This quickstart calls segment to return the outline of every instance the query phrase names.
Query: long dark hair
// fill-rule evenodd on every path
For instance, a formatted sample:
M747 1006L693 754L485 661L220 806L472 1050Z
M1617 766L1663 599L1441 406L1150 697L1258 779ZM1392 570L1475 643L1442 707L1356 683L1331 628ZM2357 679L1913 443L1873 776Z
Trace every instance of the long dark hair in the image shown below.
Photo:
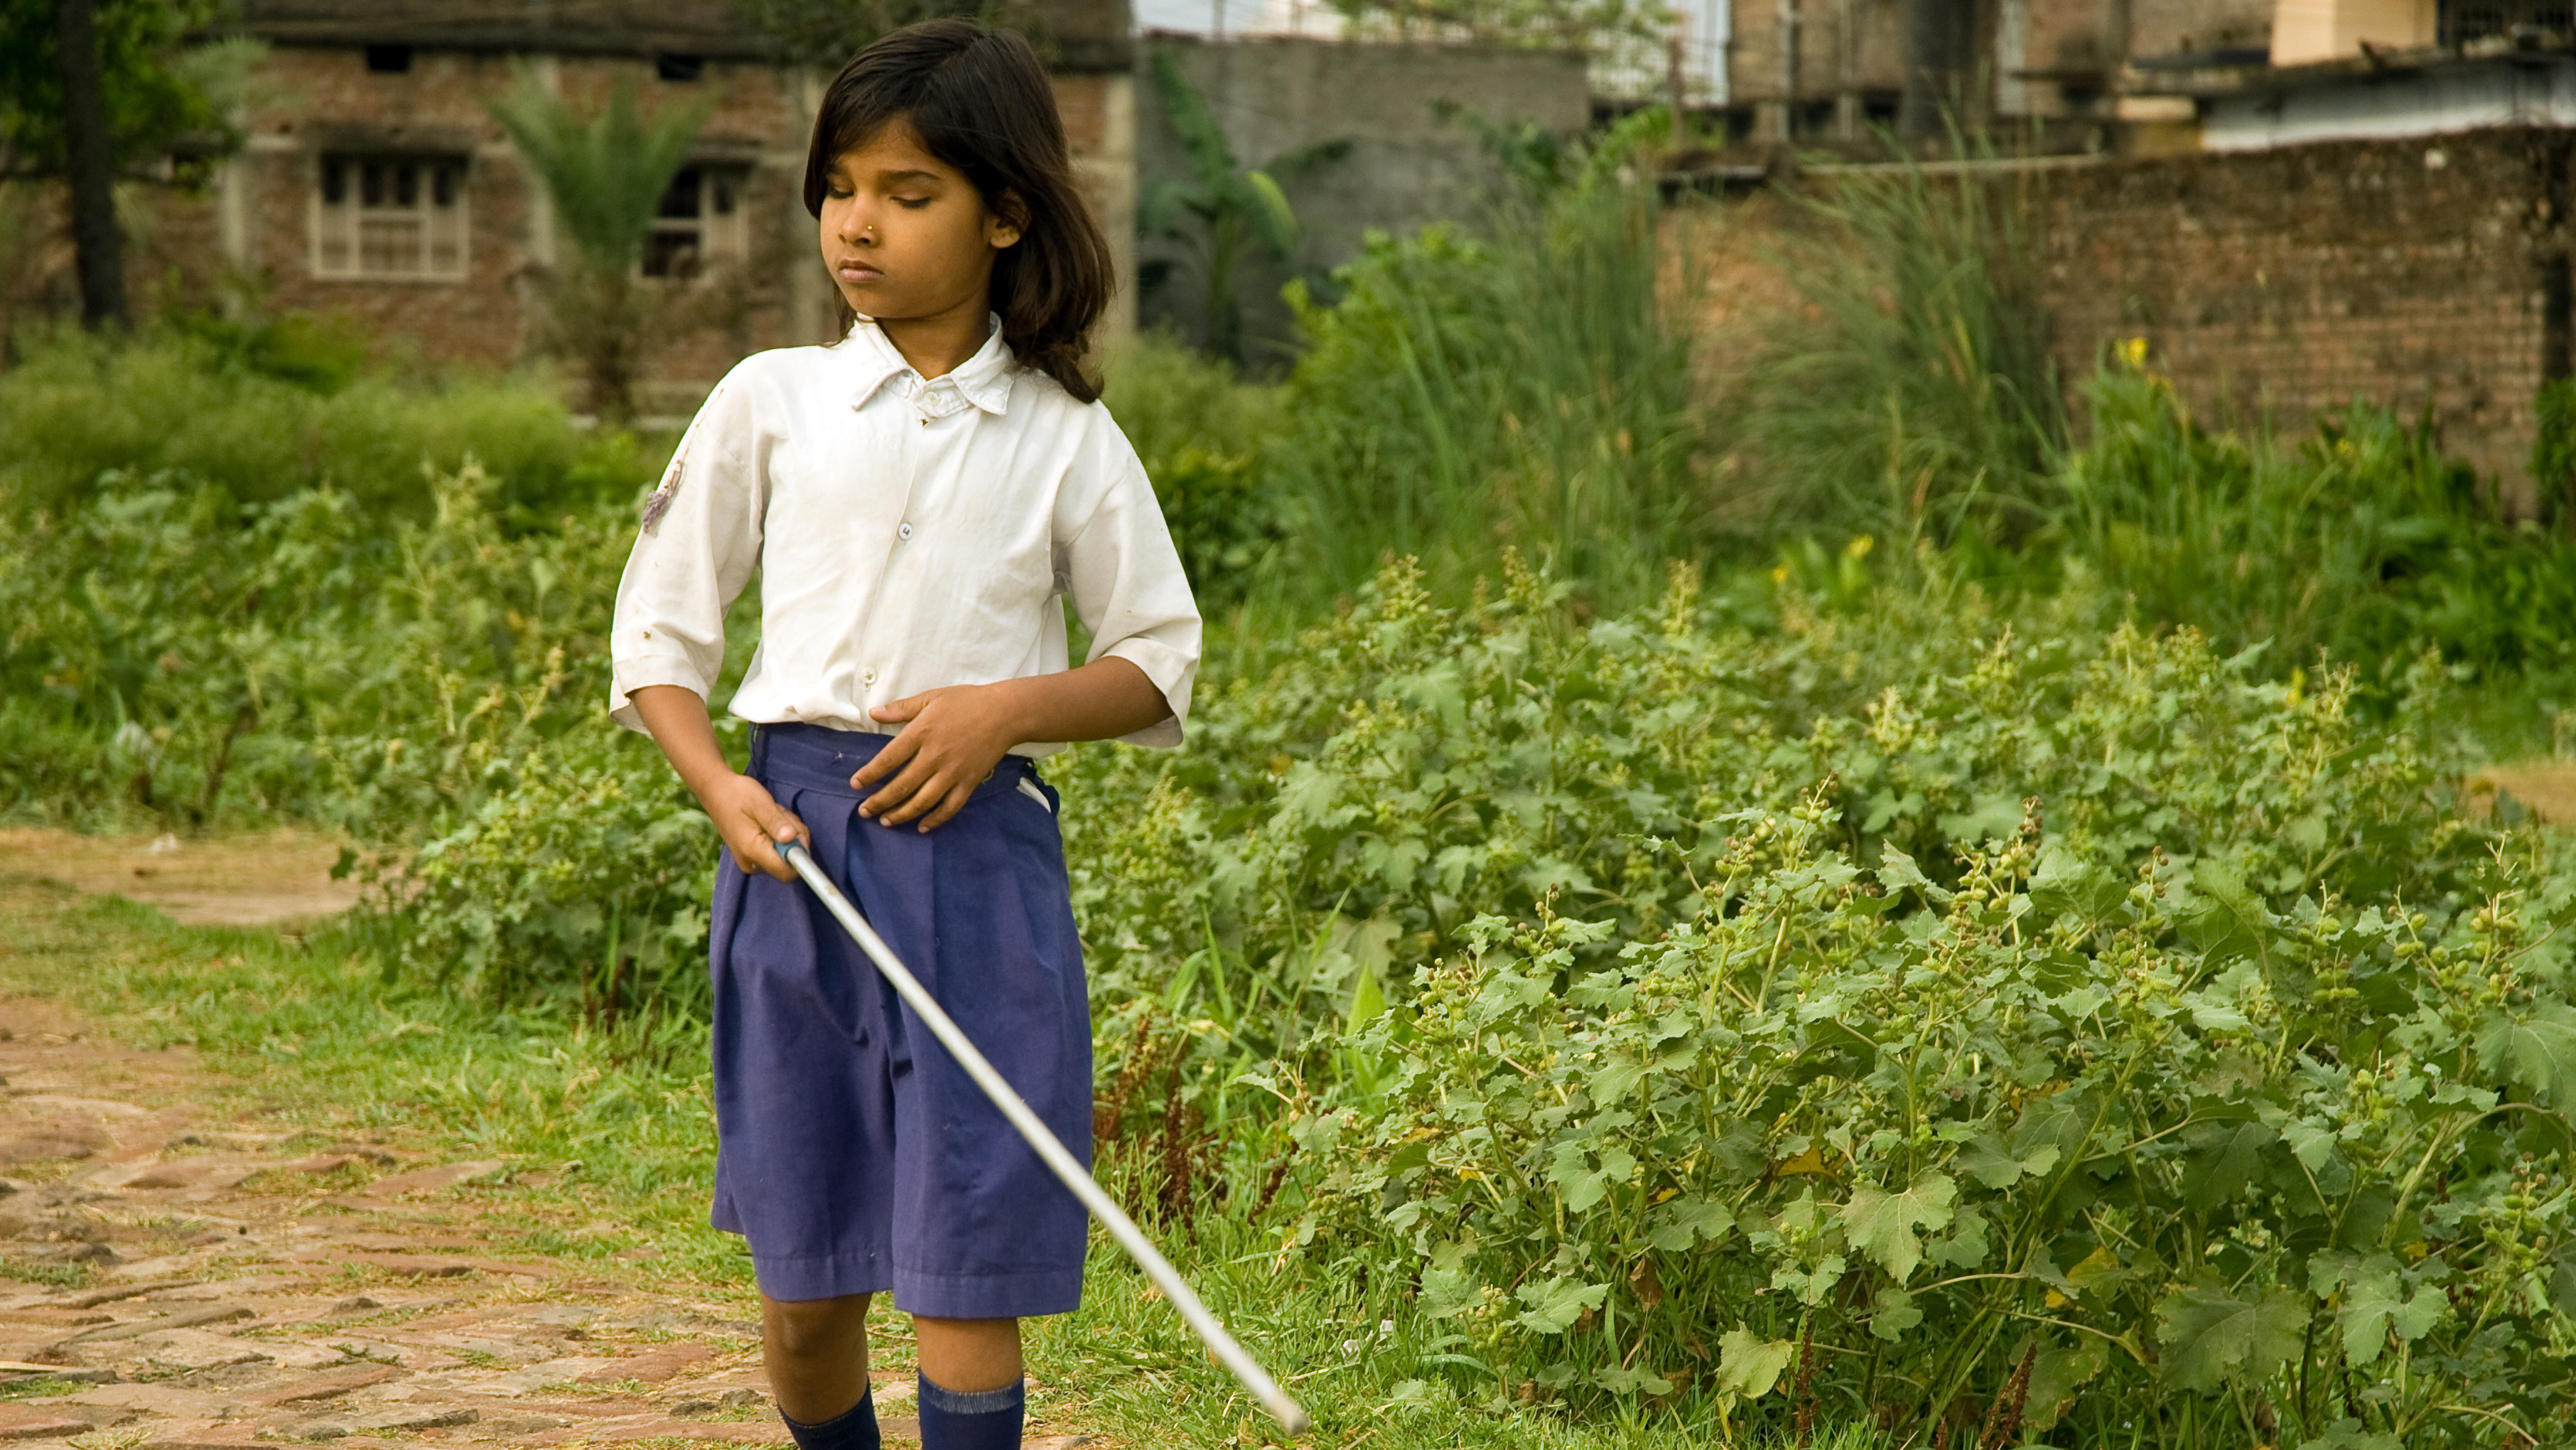
M1046 70L1026 38L959 19L937 19L903 27L867 46L841 69L823 98L812 137L803 195L809 212L819 217L833 163L899 117L907 120L931 155L967 176L990 209L1021 227L1021 240L999 252L991 282L991 308L1001 316L1004 340L1022 364L1047 373L1080 403L1097 400L1100 387L1083 371L1090 331L1107 307L1115 282L1110 246L1074 182L1067 142Z

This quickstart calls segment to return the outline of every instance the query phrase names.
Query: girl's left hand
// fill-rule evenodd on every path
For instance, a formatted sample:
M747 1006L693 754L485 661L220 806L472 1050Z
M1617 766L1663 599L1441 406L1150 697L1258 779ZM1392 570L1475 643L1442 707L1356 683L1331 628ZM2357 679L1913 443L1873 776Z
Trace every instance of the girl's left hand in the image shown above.
M850 779L851 786L865 795L858 814L889 826L916 821L924 833L945 823L962 810L976 788L989 778L1005 753L1021 739L1016 730L1017 710L1009 684L952 686L928 691L873 709L870 717L882 723L902 723L905 727Z

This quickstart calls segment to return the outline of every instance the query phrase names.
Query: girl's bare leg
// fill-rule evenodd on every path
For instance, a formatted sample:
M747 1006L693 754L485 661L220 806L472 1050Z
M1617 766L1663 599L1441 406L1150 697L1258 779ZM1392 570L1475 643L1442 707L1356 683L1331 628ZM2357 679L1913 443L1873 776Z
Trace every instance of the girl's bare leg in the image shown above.
M1014 1319L965 1320L918 1317L914 1317L920 1373L934 1384L957 1393L970 1394L1005 1388L1020 1381L1023 1371L1018 1321Z
M850 1412L868 1388L866 1318L872 1295L859 1295L815 1301L783 1302L761 1295L764 1361L779 1411L790 1420L809 1425L821 1425Z

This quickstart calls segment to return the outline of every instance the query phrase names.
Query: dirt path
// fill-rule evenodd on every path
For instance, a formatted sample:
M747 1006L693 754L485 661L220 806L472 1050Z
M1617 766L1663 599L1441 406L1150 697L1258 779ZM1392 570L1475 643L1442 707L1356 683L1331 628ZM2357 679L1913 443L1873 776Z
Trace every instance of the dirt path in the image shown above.
M206 838L183 838L176 835L101 837L40 828L0 829L0 859L89 893L119 895L156 908L181 924L247 926L337 914L357 902L360 888L354 880L334 880L330 872L342 849L338 840L295 830Z
M422 1134L345 1141L281 1132L254 1097L181 1046L146 1052L116 1044L48 998L0 993L0 1443L96 1450L241 1450L284 1442L384 1445L786 1445L759 1363L758 1325L745 1318L746 1296L657 1281L643 1251L610 1259L552 1260L509 1250L541 1231L582 1233L535 1210L545 1177L429 1149ZM898 1364L875 1372L889 1442L912 1441L911 1378ZM1032 1428L1030 1445L1062 1450L1085 1440ZM248 875L255 896L283 896L273 871Z

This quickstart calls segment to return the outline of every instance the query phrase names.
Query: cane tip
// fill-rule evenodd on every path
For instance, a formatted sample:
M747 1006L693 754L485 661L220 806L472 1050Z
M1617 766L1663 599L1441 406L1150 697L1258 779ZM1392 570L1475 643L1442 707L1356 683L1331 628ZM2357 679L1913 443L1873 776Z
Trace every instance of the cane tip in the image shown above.
M1282 1394L1270 1404L1269 1410L1287 1435L1294 1436L1304 1433L1310 1426L1309 1416L1299 1405Z

